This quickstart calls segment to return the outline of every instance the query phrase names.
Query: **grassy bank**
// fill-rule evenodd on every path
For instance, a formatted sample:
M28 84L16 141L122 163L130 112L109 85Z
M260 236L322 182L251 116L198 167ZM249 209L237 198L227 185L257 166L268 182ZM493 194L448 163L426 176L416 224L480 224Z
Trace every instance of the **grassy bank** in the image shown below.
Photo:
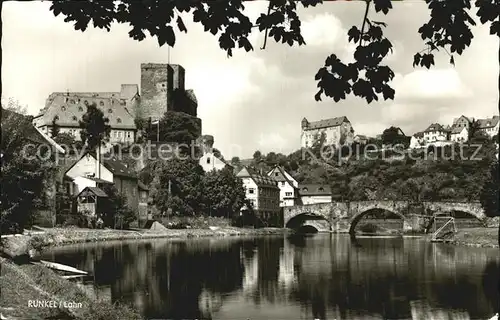
M498 248L498 227L488 228L483 228L469 228L459 229L456 235L455 239L453 243L457 245L460 245L476 247L483 247Z
M81 289L73 283L62 278L50 270L42 266L29 264L17 265L1 257L1 270L0 285L1 289L0 300L2 319L92 319L101 320L110 319L123 320L142 319L137 312L125 305L116 305L103 301L96 301L90 297ZM35 300L42 301L54 301L53 306L34 307L30 304Z

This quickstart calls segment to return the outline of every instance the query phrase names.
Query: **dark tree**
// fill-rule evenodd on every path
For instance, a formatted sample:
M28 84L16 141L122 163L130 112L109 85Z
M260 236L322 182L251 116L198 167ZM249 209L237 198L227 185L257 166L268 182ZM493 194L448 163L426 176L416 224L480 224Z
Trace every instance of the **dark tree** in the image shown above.
M499 206L500 198L500 175L498 165L498 163L492 163L489 175L483 187L482 187L480 199L482 206L484 209L487 216L494 217L499 215L500 209L500 204ZM499 230L499 246L500 244L500 228Z
M146 125L146 135L148 140L156 141L159 135L159 140L163 142L169 142L190 145L200 137L201 129L199 119L195 117L182 112L168 111L164 115L158 124Z
M110 134L111 128L108 123L109 123L109 119L105 118L103 112L99 109L95 103L87 105L87 111L79 122L81 130L80 133L82 142L88 146L89 150L94 150L108 140Z
M60 131L59 126L57 123L57 116L55 116L52 121L51 132L51 136L52 138L57 137Z
M382 144L392 146L400 144L406 144L408 139L407 138L400 130L401 129L396 127L392 126L391 127L384 130L382 134Z

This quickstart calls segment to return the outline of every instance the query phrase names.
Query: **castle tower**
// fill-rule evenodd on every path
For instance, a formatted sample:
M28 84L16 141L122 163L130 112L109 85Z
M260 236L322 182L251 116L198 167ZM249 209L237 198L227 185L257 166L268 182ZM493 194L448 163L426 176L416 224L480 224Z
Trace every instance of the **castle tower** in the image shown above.
M142 63L141 68L141 116L146 119L150 117L154 120L160 119L167 110L172 110L172 97L174 90L179 89L183 91L185 90L185 71L183 67L179 65L150 63Z

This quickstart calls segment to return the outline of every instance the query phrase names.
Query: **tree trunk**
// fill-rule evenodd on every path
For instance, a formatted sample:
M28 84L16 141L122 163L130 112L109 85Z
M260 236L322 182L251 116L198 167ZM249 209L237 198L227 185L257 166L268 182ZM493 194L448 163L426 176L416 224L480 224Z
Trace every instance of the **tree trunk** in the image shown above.
M500 73L499 71L498 80L498 91L499 95L498 100L498 107L499 117L500 115ZM500 129L499 132L497 134L497 142L499 145L499 153L500 151ZM499 222L498 233L498 244L500 248L500 224ZM497 162L499 166L498 174L500 175L500 159L497 158ZM498 56L500 62L500 44L498 50ZM500 290L500 278L499 280L499 292ZM497 212L497 216L498 214L499 216L500 212Z

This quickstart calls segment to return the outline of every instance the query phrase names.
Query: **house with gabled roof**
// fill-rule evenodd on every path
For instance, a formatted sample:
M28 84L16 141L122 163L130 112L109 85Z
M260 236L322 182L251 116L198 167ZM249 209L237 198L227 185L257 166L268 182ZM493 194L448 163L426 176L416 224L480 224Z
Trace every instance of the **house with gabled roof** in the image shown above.
M339 117L310 122L304 117L301 123L302 132L301 135L301 142L302 148L308 148L312 147L317 139L324 133L325 139L325 144L339 146L345 144L352 144L354 137L354 130L350 122L346 116Z
M462 115L458 118L453 119L453 123L451 127L451 129L458 127L464 127L468 129L470 127L474 120L474 118L469 117Z
M129 168L127 164L114 157L110 158L102 159L98 166L97 160L93 153L88 152L66 169L64 176L73 181L74 186L72 192L73 195L79 194L83 189L90 187L100 188L106 184L113 184L117 191L126 197L129 208L136 212L139 212L139 207L144 206L143 201L140 196L140 191L147 191L146 188L140 186L137 173L133 169ZM145 200L147 204L147 196L144 196Z
M280 190L280 207L293 206L296 204L298 197L298 192L297 188L298 186L298 182L280 166L277 165L267 173L268 176L274 179L277 183Z
M452 128L450 132L450 140L457 143L462 143L467 142L469 135L469 127L467 126L456 126Z
M450 131L440 124L438 123L434 123L424 130L424 140L427 144L439 141L449 141L449 139Z
M482 119L478 119L479 125L479 129L486 134L491 137L498 135L499 129L499 116L496 115L491 118Z
M242 179L243 185L246 191L245 196L247 201L249 202L254 213L265 226L272 226L279 227L283 226L283 214L280 207L280 190L275 179L268 176L257 173L247 167L243 167L237 174L236 176Z
M424 136L424 132L422 131L423 132L418 132L413 135L410 140L410 144L409 147L410 149L414 149L423 148L425 144Z
M214 140L212 136L204 135L206 136L201 137L202 143L202 149L203 155L199 158L199 163L205 172L208 172L216 170L221 170L227 166L234 168L231 164L224 160L223 157L215 153L213 147Z

